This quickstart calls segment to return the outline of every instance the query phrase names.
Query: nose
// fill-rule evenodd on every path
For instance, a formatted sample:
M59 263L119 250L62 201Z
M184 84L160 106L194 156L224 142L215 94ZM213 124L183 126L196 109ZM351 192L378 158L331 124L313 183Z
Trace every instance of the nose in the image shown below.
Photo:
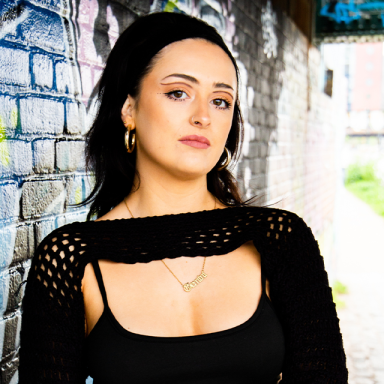
M204 128L208 127L211 123L211 119L209 111L209 107L207 102L202 100L196 100L196 107L194 110L190 120L191 124L196 127Z

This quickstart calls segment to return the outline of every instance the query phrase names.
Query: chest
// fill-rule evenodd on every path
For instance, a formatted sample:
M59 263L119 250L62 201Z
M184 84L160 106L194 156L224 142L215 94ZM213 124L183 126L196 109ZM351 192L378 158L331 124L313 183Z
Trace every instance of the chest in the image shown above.
M165 264L160 261L130 265L116 263L105 260L98 260L106 293L109 308L120 325L131 332L144 335L168 337L197 335L225 330L241 324L250 318L257 308L262 293L260 256L252 243L247 243L227 255L207 257L204 264L204 257L182 257L172 260L164 259ZM98 282L90 265L87 265L83 282L83 290L88 330L88 334L95 325L103 312L104 306ZM191 282L195 280L197 284L188 293L183 290L181 283ZM206 277L202 280L196 279L202 273L203 264Z

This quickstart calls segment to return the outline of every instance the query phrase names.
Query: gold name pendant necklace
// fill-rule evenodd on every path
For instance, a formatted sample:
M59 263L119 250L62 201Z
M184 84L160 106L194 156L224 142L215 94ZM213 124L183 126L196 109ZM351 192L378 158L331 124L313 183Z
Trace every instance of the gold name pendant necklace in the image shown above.
M182 286L184 291L186 292L190 292L192 288L194 288L204 280L207 276L207 275L204 270L206 259L206 257L204 257L203 266L201 272L193 281L183 284L171 270L164 261L165 260L161 260L165 266L181 285ZM124 201L127 208L132 218L135 218L130 210L126 201L124 197ZM216 209L216 197L215 200L215 204L214 209Z

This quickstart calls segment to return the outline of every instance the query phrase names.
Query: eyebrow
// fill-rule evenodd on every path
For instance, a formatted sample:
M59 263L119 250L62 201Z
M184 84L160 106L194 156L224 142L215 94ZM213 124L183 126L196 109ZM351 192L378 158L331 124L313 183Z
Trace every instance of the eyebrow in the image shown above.
M185 79L195 84L200 84L198 80L190 75L174 73L176 74L173 74L169 75L162 79L162 81L170 77L176 77L180 78ZM225 83L221 82L217 82L212 85L216 88L223 88L234 90L231 86Z

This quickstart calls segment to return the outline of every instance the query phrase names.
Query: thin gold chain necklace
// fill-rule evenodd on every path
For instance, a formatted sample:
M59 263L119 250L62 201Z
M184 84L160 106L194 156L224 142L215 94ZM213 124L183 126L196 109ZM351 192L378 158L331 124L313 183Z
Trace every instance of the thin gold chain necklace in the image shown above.
M196 286L204 280L207 276L207 275L204 270L206 259L206 257L204 257L203 266L201 272L193 281L189 282L183 284L172 271L163 260L161 260L162 262L165 266L181 285L182 286L184 291L186 292L190 292L192 288L196 287ZM129 208L125 198L124 197L124 202L126 206L128 211L133 219L134 218L135 218ZM216 197L215 200L215 204L214 209L216 209Z

